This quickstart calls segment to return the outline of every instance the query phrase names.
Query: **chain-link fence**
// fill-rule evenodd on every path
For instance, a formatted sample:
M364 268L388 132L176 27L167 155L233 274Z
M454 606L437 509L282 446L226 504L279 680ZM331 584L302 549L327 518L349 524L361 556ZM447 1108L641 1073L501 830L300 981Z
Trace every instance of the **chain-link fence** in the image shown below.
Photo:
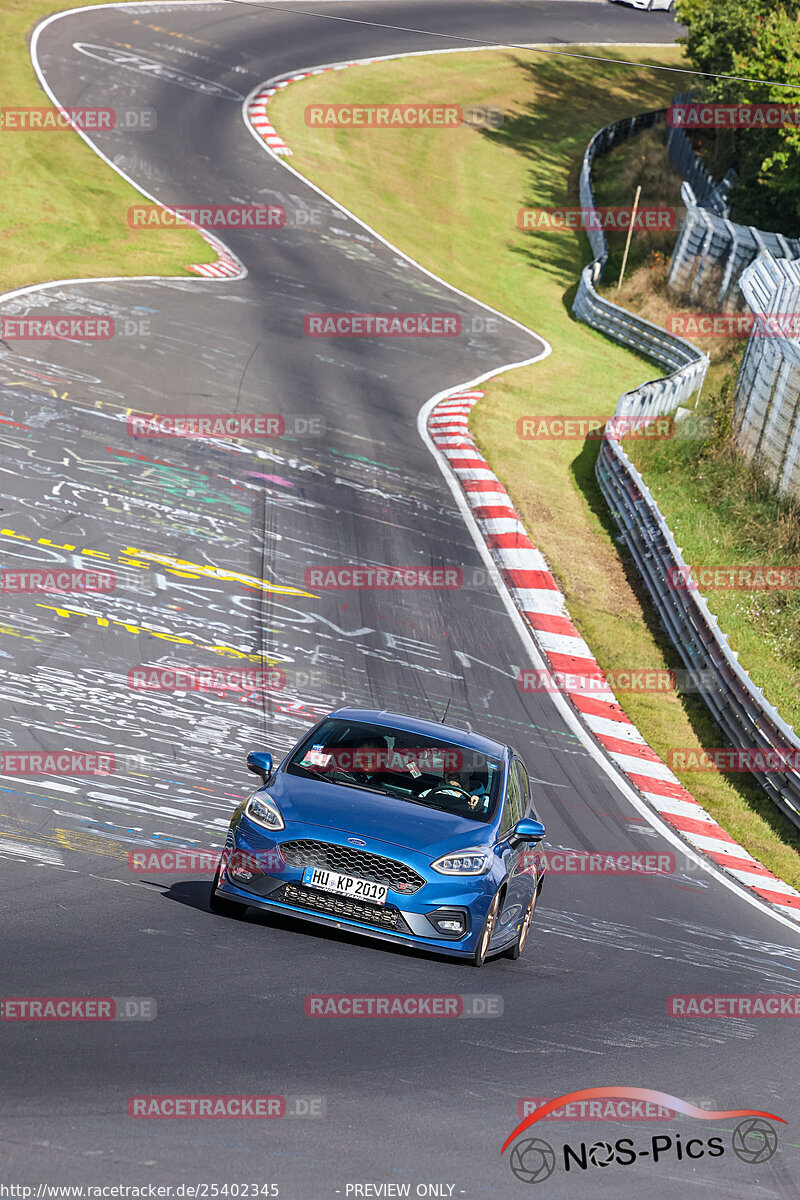
M734 437L739 450L745 459L762 471L781 495L800 496L800 342L791 334L800 322L800 261L777 260L765 252L742 273L740 285L748 305L755 315L753 331L750 336L737 382L734 410Z

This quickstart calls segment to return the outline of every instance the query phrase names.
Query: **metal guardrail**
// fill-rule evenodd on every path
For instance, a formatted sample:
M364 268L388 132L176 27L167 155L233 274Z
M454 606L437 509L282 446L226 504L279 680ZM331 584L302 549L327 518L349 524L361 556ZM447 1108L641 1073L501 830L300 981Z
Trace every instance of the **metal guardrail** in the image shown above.
M701 696L732 747L800 752L800 740L743 670L701 593L669 584L688 575L689 569L656 502L616 438L607 436L601 443L596 466L596 478L673 645L690 671L703 671ZM672 372L668 377L651 381L619 397L616 414L654 416L669 413L703 383L709 360L689 343L599 297L594 287L608 259L605 235L598 230L588 232L595 261L582 272L573 310L578 318L659 362ZM594 207L590 168L597 154L635 133L664 119L665 109L618 121L600 130L586 147L580 179L580 206ZM752 773L779 810L800 829L800 773L787 769ZM738 228L720 217L712 217L707 224L717 222L734 235ZM680 140L672 139L677 152Z
M632 117L620 119L603 127L594 134L587 147L583 158L579 184L580 203L583 208L594 207L594 200L591 182L591 170L595 157L601 153L606 153L615 145L625 141L636 133L664 121L666 110L652 110ZM595 261L601 261L600 274L608 256L606 240L601 228L587 231Z
M699 693L732 747L796 752L800 760L800 739L758 689L741 666L702 595L696 590L675 586L674 580L687 578L690 571L656 503L640 475L615 438L606 438L601 443L595 475L654 603L661 622L689 671L702 672L703 690ZM800 772L789 770L752 772L779 810L800 829Z
M582 272L572 310L579 319L659 363L670 372L668 376L649 381L619 397L616 414L627 416L655 416L671 412L701 387L710 359L687 341L669 334L663 329L629 312L599 295L593 286L602 275L608 258L606 238L601 228L589 228L587 234L595 259ZM595 158L640 131L664 122L666 110L654 110L633 117L621 119L604 127L593 136L584 154L579 184L580 204L583 209L595 209L590 170Z
M663 330L600 296L592 286L592 274L597 263L584 268L572 309L579 319L663 365L671 374L647 382L619 397L615 414L648 416L669 413L686 400L702 385L708 367L709 357L699 352L687 341L668 334Z
M667 149L670 162L680 173L683 179L690 187L698 205L723 218L728 218L729 214L727 195L736 175L735 171L731 169L720 183L715 179L696 153L684 128L673 125L668 128L667 137ZM690 92L673 97L673 106L691 102L694 95Z

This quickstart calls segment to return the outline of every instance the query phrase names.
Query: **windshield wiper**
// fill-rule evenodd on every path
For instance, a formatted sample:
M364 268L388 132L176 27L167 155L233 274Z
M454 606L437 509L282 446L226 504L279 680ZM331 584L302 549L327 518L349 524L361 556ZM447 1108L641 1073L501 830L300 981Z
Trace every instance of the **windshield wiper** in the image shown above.
M317 781L322 781L341 786L356 788L369 791L376 794L385 794L382 789L370 787L365 784L360 784L354 781L344 780L313 771L299 763L291 763L290 766L305 773L307 777Z
M360 790L365 790L374 794L387 795L381 788L371 787L367 785L349 781L331 780L339 785Z
M311 779L332 782L329 778L304 766L300 763L291 763L287 765L294 770L302 771Z

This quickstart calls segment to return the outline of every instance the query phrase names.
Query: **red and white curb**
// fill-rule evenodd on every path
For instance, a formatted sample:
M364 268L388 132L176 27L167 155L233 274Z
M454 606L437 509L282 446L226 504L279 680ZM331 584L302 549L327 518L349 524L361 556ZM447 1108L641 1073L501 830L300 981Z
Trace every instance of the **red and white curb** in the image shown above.
M253 127L273 153L284 156L292 155L292 151L273 126L267 114L267 105L274 95L281 89L287 86L294 79L286 79L272 84L261 91L253 98L247 110L249 119ZM300 74L296 79L304 78Z
M195 225L196 229L217 254L217 262L207 264L191 264L188 269L203 277L219 279L224 278L230 279L244 277L245 270L240 260L221 242L201 227Z
M365 65L380 60L363 59L355 61L334 64L296 73L265 84L249 102L246 111L251 125L267 146L274 154L285 157L292 155L292 150L274 127L267 113L268 104L276 94L294 82L325 73L342 70L355 65Z
M468 426L470 411L483 392L469 390L453 394L439 402L428 415L428 433L456 476L485 542L552 673L569 676L569 686L561 689L603 750L665 822L688 843L761 898L800 918L800 893L775 876L727 834L686 789L634 726L603 677L601 668L569 616L565 600L543 556L529 538L507 492L477 448Z

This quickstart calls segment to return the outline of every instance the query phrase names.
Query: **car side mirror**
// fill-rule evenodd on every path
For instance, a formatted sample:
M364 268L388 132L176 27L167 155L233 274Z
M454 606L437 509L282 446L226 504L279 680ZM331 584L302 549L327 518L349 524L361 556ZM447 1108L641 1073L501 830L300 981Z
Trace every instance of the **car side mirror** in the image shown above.
M509 840L512 846L522 843L535 844L541 842L546 835L545 826L540 822L531 818L522 818L515 826L511 833Z
M260 776L266 781L272 773L273 767L273 757L270 753L254 751L249 753L247 757L246 764L249 770Z

